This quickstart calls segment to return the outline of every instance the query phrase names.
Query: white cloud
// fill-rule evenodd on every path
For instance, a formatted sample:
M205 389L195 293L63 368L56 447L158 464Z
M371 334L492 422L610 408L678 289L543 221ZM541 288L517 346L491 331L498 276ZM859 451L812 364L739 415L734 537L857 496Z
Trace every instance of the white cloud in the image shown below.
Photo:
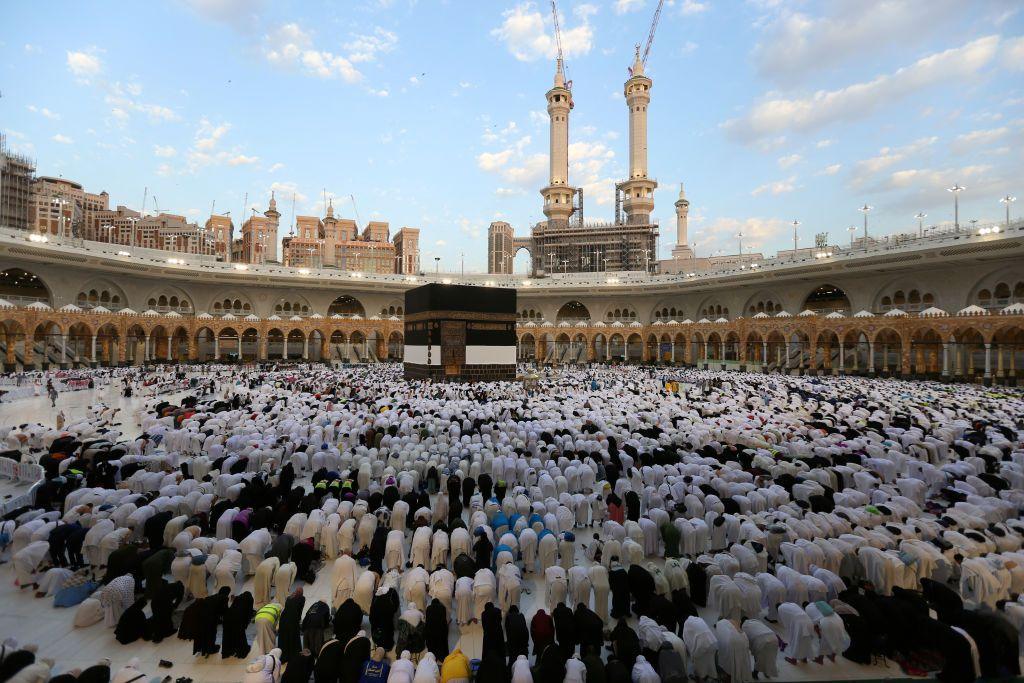
M282 169L286 166L282 163L275 163L266 170L270 173L272 173Z
M697 0L683 0L680 11L684 15L694 15L702 13L710 8L710 5L706 2L700 2Z
M196 135L195 147L199 150L208 151L214 148L218 142L231 128L231 124L226 122L215 125L206 118L202 118L200 122Z
M789 178L782 180L775 181L763 184L751 191L751 196L757 196L769 192L773 195L778 195L793 192L796 188L796 176L790 176Z
M953 152L959 154L970 152L988 146L1005 138L1010 132L1010 127L1004 126L999 128L984 130L977 130L957 136L950 147Z
M172 146L168 145L164 146L158 145L154 145L154 155L158 157L166 158L170 158L176 156L176 149Z
M442 239L440 239L435 242L435 246L439 247L443 247L447 245L446 241Z
M962 46L924 57L913 64L867 82L857 83L832 91L820 90L809 96L788 99L776 93L770 93L743 116L728 121L722 124L728 134L741 141L752 142L790 130L805 132L821 128L834 122L855 120L865 117L881 107L892 104L930 86L968 79L993 60L999 45L999 37L994 35L972 41Z
M156 175L164 177L172 175L174 171L171 165L166 163L162 163L157 167L156 171Z
M548 169L548 155L538 153L524 157L517 165L506 168L501 175L506 181L526 187L536 187L538 183L542 181Z
M785 8L769 21L762 41L755 47L754 57L758 70L762 75L777 81L791 83L802 79L813 72L837 65L848 59L862 57L866 49L876 54L890 45L906 46L923 39L958 16L961 3L950 0L836 0L823 6L833 11L828 15L815 16Z
M136 83L123 84L119 82L104 84L108 92L103 99L111 108L111 113L119 123L124 124L130 117L132 112L145 115L153 123L176 121L180 119L179 115L168 107L153 103L138 102L134 98L142 94L142 87Z
M502 168L508 163L511 158L514 150L510 148L496 153L484 152L477 156L477 166L483 171L492 172Z
M379 89L367 88L367 92L372 95L378 97L388 97L390 92L386 89Z
M496 195L503 197L509 196L522 195L525 191L521 188L510 188L500 187L495 190Z
M519 4L503 13L504 20L501 26L491 31L491 35L504 42L510 53L519 61L533 61L539 59L555 59L557 51L553 33L549 28L551 19L539 11L536 4L528 1ZM593 30L588 21L589 15L585 11L582 16L576 15L582 23L570 28L561 17L563 54L567 58L588 54L593 47Z
M30 54L38 54L42 52L42 48L40 46L29 43L26 43L23 48L25 53Z
M264 37L263 56L274 65L300 69L309 75L324 79L340 78L347 83L356 83L362 80L362 75L348 58L331 52L318 50L314 47L312 37L296 23L287 23Z
M373 62L379 54L391 52L398 43L398 36L394 33L377 26L371 35L354 35L352 40L344 45L348 53L348 59L354 63Z
M780 157L777 161L779 168L784 170L789 168L802 161L802 155L794 153L786 156Z
M823 169L818 175L825 175L830 176L834 175L840 171L842 167L842 164L837 163L828 166Z
M86 51L66 51L66 64L70 71L77 77L82 80L87 80L92 77L99 75L102 70L102 64L100 59L95 53L95 48L91 48Z
M645 5L645 0L615 0L614 11L618 14L623 14L641 9Z
M51 139L55 142L62 144L73 144L74 140L70 137L59 133L54 135Z
M919 139L907 145L895 148L885 147L880 149L878 155L860 161L855 165L851 185L856 188L865 185L872 176L892 166L903 162L919 154L937 142L938 138L933 136Z
M419 78L415 76L411 76L408 80L410 84L415 85L419 85L420 83Z
M268 199L274 192L279 202L286 199L290 201L294 197L295 202L303 204L307 201L308 197L297 189L297 185L293 182L282 182L276 181L271 184L266 193Z
M45 107L40 108L33 105L27 105L27 108L30 112L37 113L46 118L52 120L60 120L61 116Z
M243 154L237 154L227 159L227 163L229 166L250 165L258 162L260 158L253 156L247 156Z
M684 55L689 54L697 50L698 44L692 41L686 41L680 48L680 54Z
M831 139L823 139L816 142L815 146L819 149L824 149L832 145L835 141Z
M1018 71L1024 71L1024 37L1017 37L1006 41L1003 50L1002 59L1004 66L1008 69Z
M782 219L753 217L742 219L723 217L717 219L696 231L701 253L711 254L720 247L729 253L735 253L737 248L737 234L742 232L745 247L757 248L776 239L789 235L792 227L789 221Z

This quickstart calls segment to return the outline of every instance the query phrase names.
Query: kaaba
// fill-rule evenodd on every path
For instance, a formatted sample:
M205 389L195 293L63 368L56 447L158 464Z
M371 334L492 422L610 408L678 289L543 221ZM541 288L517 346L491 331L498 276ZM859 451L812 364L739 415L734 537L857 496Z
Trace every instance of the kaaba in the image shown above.
M405 292L404 343L404 375L406 379L425 379L460 382L514 380L516 376L516 291L512 288L499 288L431 283Z

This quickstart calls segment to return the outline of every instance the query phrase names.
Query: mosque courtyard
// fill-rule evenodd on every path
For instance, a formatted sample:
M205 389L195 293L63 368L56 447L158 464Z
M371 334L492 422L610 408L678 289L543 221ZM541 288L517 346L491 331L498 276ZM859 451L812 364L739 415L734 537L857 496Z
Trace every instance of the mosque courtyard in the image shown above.
M804 377L647 366L541 368L529 383L437 384L404 381L397 363L346 367L296 364L285 366L204 366L77 370L73 376L94 379L96 388L45 394L56 373L29 373L23 381L39 393L0 404L4 456L43 475L44 483L0 477L4 511L0 627L9 655L32 643L41 677L9 680L101 680L107 662L114 681L359 681L382 647L391 681L460 680L461 650L482 679L583 683L596 665L610 681L717 679L805 681L930 677L955 680L1018 675L1024 587L1024 445L1024 394L1018 389L857 377ZM60 531L81 524L82 567ZM244 632L244 653L222 658L230 625L232 643ZM284 606L271 623L252 614L266 604Z

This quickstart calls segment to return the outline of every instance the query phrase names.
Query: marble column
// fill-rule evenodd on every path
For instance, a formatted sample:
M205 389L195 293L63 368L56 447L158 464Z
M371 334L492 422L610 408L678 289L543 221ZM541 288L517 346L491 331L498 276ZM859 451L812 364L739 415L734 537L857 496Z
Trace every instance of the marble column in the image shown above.
M985 351L984 370L984 379L991 379L992 375L991 360L991 343L985 343L984 346Z
M942 342L942 368L941 375L944 377L949 377L950 373L949 342Z

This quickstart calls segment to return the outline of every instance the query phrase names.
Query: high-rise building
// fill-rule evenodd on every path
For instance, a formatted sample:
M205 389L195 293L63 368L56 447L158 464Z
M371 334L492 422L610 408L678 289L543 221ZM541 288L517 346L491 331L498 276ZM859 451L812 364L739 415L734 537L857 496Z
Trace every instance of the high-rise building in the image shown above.
M110 236L103 234L100 215L109 210L109 195L105 191L98 194L86 192L81 184L70 180L43 176L35 179L31 184L31 193L28 211L28 227L35 232L68 237L76 237L96 241L110 241Z
M254 213L242 224L240 238L233 240L231 247L231 261L238 263L261 264L269 262L277 262L278 233L280 214L277 209L276 199L273 192L267 210L261 215Z
M29 157L14 152L7 147L6 137L0 132L0 226L26 230L29 226L29 209L32 181L35 171L35 163Z
M399 274L416 274L420 272L419 228L402 227L396 234L392 240L395 248L397 268Z
M224 214L212 214L205 223L204 227L207 234L214 243L214 253L219 260L225 261L229 259L230 253L230 247L233 237L233 224L230 215Z

